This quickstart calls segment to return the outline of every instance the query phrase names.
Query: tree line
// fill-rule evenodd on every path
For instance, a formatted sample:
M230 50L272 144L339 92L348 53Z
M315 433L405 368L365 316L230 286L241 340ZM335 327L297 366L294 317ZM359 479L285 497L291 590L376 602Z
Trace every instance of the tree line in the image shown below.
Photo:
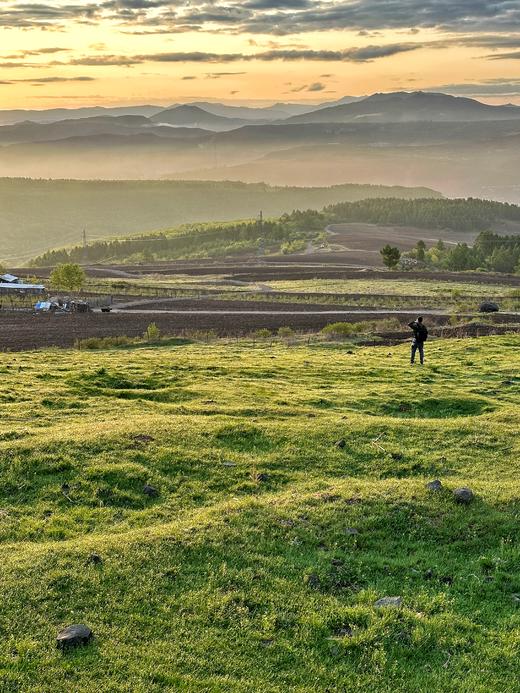
M473 246L464 243L460 243L450 248L441 240L428 248L423 240L418 241L414 249L402 254L398 247L387 244L380 251L383 262L388 268L413 269L430 268L454 271L479 270L503 273L520 273L520 235L509 235L501 236L486 230L478 235Z

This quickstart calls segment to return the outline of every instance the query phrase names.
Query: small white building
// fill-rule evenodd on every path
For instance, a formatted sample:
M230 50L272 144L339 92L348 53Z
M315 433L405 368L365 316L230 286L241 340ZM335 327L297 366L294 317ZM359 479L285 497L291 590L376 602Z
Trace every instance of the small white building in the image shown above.
M0 283L7 284L18 284L20 281L18 277L14 275L7 273L6 274L0 275Z

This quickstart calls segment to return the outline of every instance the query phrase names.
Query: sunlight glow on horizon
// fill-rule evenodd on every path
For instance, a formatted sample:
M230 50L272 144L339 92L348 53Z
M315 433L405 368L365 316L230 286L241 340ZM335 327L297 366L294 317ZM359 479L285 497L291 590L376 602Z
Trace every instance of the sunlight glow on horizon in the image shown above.
M151 3L155 9L132 9L133 5L148 5L123 1L119 3L83 3L82 9L93 8L94 15L75 18L66 14L70 5L60 2L31 5L10 1L0 13L0 109L23 108L27 109L97 105L167 104L204 99L244 104L283 101L314 103L334 100L346 95L359 96L377 92L428 90L436 89L493 103L520 102L519 60L514 50L517 41L520 55L520 33L462 32L442 28L385 28L369 30L324 28L316 31L306 13L294 15L309 23L309 30L290 33L254 29L264 16L259 12L247 15L233 1L225 7L236 8L237 29L211 24L191 25L177 33L180 22L190 18L189 5L183 6L178 18L172 21L173 4L167 0ZM324 18L336 0L321 3ZM150 34L159 20L171 24ZM209 12L207 3L200 5L200 18ZM115 4L120 15L110 15ZM310 19L320 19L319 10ZM286 11L282 18L294 16Z

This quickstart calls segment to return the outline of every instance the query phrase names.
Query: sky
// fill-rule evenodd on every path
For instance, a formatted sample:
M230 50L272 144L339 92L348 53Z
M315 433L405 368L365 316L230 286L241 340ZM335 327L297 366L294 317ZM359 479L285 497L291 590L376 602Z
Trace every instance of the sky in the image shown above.
M0 109L72 107L92 105L169 104L204 99L233 103L318 102L379 92L429 90L479 98L489 103L520 103L520 0L295 0L122 0L33 2L4 0L0 1Z

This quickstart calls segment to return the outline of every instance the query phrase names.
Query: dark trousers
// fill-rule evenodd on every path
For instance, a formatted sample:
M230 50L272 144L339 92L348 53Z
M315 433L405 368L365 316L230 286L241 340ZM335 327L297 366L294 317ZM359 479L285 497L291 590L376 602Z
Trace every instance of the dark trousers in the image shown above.
M414 363L417 350L419 351L420 359L420 363L423 364L424 362L424 343L415 339L412 341L411 352L411 363Z

